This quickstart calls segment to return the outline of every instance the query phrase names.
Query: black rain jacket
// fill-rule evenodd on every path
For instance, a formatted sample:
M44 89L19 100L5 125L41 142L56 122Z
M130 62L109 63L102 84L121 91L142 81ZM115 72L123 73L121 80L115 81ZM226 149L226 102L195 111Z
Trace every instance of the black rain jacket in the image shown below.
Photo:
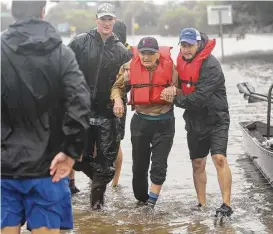
M224 123L225 124L229 124L230 120L229 113L229 109L227 99L225 83L225 78L220 64L216 58L211 54L203 61L200 70L200 76L197 82L195 91L187 95L180 95L176 96L174 100L174 104L178 107L186 109L183 116L185 120L186 124L186 128L187 132L191 134L195 134L197 138L201 139L209 135L216 125ZM201 36L202 40L201 45L199 52L204 48L208 40L207 34L202 33Z
M83 135L89 126L90 106L90 94L85 80L79 68L73 52L64 45L56 29L48 22L36 19L27 19L13 24L5 31L1 35L1 142L1 176L13 178L32 178L49 176L49 167L54 155L61 151L75 159L79 158L83 150Z

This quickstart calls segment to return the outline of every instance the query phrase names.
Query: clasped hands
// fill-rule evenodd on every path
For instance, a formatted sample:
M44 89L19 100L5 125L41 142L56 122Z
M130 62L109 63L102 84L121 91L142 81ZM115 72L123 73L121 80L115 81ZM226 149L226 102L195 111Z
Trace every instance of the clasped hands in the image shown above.
M177 93L177 90L175 86L171 86L166 88L161 92L160 99L172 103ZM113 112L116 117L121 118L124 114L124 105L123 100L119 97L114 99L114 103Z
M174 98L177 94L177 88L174 86L170 86L168 87L162 90L164 91L161 92L160 99L163 100L164 100L171 103L173 102Z

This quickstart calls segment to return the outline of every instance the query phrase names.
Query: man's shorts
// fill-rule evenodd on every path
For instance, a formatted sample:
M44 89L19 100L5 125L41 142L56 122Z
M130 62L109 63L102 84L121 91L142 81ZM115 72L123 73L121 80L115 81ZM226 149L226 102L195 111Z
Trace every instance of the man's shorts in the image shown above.
M220 154L226 156L228 140L229 124L226 123L215 127L205 138L199 139L196 135L189 133L187 135L188 146L191 160L202 158L206 157L209 153L210 151L211 155Z
M46 177L48 178L25 179L1 179L1 229L10 226L15 226L22 225L27 222L27 230L37 229L42 227L46 227L50 229L73 229L73 221L71 201L71 196L68 178L63 179L57 183L52 183L52 177Z

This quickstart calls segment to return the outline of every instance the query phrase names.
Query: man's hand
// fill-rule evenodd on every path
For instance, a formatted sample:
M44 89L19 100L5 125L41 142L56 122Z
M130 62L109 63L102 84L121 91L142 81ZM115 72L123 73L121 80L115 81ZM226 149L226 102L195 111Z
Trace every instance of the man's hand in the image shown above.
M70 157L64 153L62 152L61 152L57 154L52 161L50 167L50 175L53 176L52 181L53 182L58 182L62 179L68 176L73 167L75 160Z
M175 86L171 86L167 88L165 88L161 93L161 97L160 95L161 100L164 100L168 102L172 103L176 94L177 94L177 90Z
M114 100L114 104L113 111L115 115L115 116L119 118L123 116L124 112L124 107L123 102L121 98L115 98Z

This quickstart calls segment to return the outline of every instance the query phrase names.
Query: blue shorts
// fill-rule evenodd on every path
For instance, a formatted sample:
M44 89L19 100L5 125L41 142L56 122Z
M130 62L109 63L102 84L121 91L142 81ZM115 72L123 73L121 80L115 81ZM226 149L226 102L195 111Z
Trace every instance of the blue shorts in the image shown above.
M27 230L37 229L42 227L46 227L49 229L73 229L73 221L71 201L71 196L68 178L63 179L57 183L53 183L51 177L46 178L26 179L1 179L1 229L10 226L15 226L22 225L27 222Z

